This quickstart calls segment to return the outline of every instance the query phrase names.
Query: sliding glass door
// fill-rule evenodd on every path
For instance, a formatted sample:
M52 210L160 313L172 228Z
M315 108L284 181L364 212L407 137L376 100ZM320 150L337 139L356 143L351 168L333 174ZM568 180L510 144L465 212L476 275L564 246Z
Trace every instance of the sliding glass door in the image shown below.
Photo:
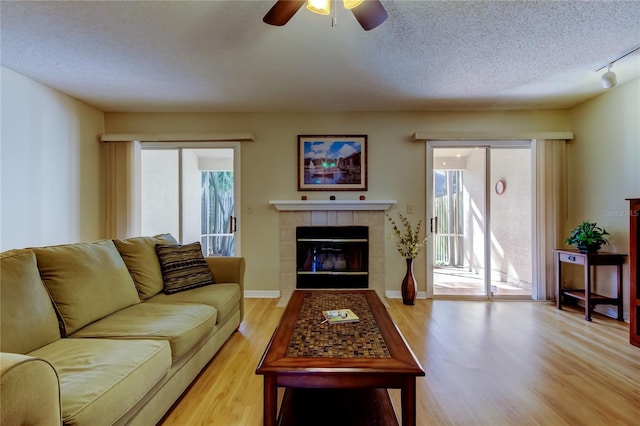
M429 184L431 191L427 207L431 214L432 237L429 241L430 246L427 269L429 273L427 292L435 297L469 297L473 298L508 297L531 298L532 264L532 213L531 156L529 146L521 143L499 143L482 145L465 143L458 144L430 142L428 146Z
M179 147L159 148L151 144L141 148L141 189L140 193L141 229L142 235L152 235L169 232L181 243L200 242L206 256L216 255L231 256L236 255L237 219L235 212L236 189L234 169L234 148L192 149Z

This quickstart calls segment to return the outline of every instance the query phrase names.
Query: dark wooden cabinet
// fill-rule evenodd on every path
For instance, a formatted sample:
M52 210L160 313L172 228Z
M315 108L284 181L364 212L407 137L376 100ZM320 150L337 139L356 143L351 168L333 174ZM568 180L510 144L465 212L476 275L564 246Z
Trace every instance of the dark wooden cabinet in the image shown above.
M640 198L629 199L630 205L629 215L630 217L630 250L629 254L630 266L630 344L640 347L640 276L638 269L640 261Z

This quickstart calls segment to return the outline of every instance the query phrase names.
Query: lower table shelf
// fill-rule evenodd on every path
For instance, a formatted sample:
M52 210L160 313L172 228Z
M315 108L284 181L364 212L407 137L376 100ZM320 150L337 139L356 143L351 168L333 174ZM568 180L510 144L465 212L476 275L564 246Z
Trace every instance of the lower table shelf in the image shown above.
M590 296L592 305L603 304L608 304L617 305L618 301L618 298L609 297L594 293L591 293ZM569 297L584 301L586 297L585 294L585 290L575 289L563 289L562 294Z
M398 426L398 422L387 389L370 389L366 388L344 389L312 389L286 388L277 422L278 426L317 426L338 425L361 426Z

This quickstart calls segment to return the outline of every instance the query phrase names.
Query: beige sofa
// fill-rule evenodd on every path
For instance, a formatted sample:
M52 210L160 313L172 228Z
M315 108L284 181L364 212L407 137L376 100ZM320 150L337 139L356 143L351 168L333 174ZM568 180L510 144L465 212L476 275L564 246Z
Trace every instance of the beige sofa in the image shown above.
M168 267L157 257L156 244L170 245L175 242L170 235L152 236L6 251L0 254L0 421L2 425L53 425L58 424L87 425L135 424L152 425L158 422L225 342L238 329L243 317L243 297L244 259L239 257L216 257L194 260L191 264L212 273L214 284L206 285L198 284L186 290L165 294ZM195 274L179 275L179 265L178 276L187 280Z

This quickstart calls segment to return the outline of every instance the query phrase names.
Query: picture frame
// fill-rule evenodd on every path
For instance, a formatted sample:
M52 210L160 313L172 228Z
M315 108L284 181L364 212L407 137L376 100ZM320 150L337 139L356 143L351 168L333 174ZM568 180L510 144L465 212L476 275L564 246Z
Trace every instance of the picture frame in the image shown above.
M367 146L367 135L298 135L298 191L367 191L368 187L367 160L368 155Z

